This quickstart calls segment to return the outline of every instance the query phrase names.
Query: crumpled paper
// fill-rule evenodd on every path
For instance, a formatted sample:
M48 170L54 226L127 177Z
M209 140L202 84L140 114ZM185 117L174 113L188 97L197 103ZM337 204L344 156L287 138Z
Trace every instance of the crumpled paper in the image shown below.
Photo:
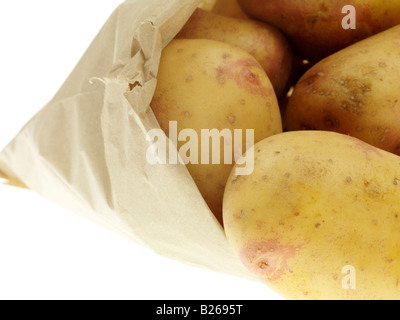
M181 165L149 165L145 156L150 143L146 139L146 133L159 126L149 105L156 87L158 66L162 50L174 37L200 4L201 0L128 0L120 5L113 13L69 77L54 97L18 134L15 138L0 154L0 172L14 185L26 186L45 198L89 219L162 255L191 265L250 279L255 279L234 255L226 239L224 231L207 206L185 166Z

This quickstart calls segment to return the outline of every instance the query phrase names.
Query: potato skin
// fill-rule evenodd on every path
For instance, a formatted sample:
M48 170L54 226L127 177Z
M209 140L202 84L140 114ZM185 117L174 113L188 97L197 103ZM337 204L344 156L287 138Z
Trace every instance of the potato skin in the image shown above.
M391 0L350 0L346 1L338 0L323 1L313 0L306 1L290 0L238 0L243 10L251 16L272 24L285 33L291 41L295 54L305 59L315 62L358 41L385 30L400 23L400 2ZM353 5L356 10L357 28L353 30L346 30L342 28L342 19L346 16L342 12L342 8L346 5Z
M333 300L339 299L360 300L399 299L400 265L400 158L390 153L380 150L352 137L332 132L318 131L303 131L279 134L262 141L255 146L255 169L252 175L239 177L231 175L227 184L224 199L224 218L227 237L233 249L246 267L268 286L288 299ZM353 266L356 272L356 290L347 290L341 284L346 275L341 272L345 266Z
M239 47L250 53L261 65L267 74L272 83L278 97L280 97L285 93L291 73L294 61L294 57L287 39L275 28L265 23L251 20L236 19L208 12L198 8L177 36L177 38L186 39L208 39L225 42Z
M241 49L222 42L204 39L196 40L173 40L163 51L158 74L158 85L151 104L152 109L162 129L169 135L169 121L177 121L178 133L184 129L191 129L195 130L200 140L202 129L228 129L232 132L236 129L254 129L255 143L274 134L282 132L282 124L277 99L269 79L260 65L251 55ZM187 167L205 200L216 217L222 224L222 200L225 185L233 165L232 164L188 164ZM243 141L243 151L246 150L246 141L244 136ZM179 150L185 142L178 142ZM222 160L224 153L221 149ZM199 149L199 158L201 153Z
M237 1L238 0L216 0L214 5L211 11L216 14L217 14L229 17L241 19L249 19L248 15L242 10Z
M242 19L249 19L249 17L241 8L236 0L202 0L202 1L198 8L202 9L208 12L212 12L216 14L233 18Z
M400 26L397 26L345 49L323 60L312 67L300 80L296 86L293 94L289 101L286 113L286 122L290 131L309 129L332 131L351 135L379 148L400 155L400 127L397 122L400 117L399 73L400 67Z

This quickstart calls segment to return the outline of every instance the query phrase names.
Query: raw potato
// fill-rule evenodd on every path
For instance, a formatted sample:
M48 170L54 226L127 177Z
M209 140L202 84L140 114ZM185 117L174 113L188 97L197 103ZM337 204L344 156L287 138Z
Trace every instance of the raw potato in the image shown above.
M398 120L400 119L400 74L400 26L397 26L345 49L325 59L311 68L302 78L296 86L287 108L286 119L288 130L313 129L338 132L351 135L384 150L400 155L400 128Z
M245 19L249 19L248 15L242 10L237 1L238 0L216 0L214 5L212 9L212 12L222 15L234 18Z
M304 131L278 134L255 145L255 169L252 175L239 177L232 175L227 183L224 201L224 212L225 230L230 244L245 265L267 285L287 299L308 299L312 300L339 299L359 300L400 299L400 157L371 146L355 138L337 133L320 131ZM355 289L349 289L349 285L354 285Z
M239 47L247 51L254 56L264 69L271 81L278 97L280 97L285 93L291 73L294 58L289 43L280 31L269 25L264 23L251 20L243 20L226 17L208 12L198 8L177 36L177 38L195 39L210 39L229 43Z
M236 0L203 0L199 7L200 8L209 12L213 12L213 13L229 17L241 19L249 19L248 15L243 11Z
M317 61L349 45L394 26L400 23L400 1L386 0L331 0L327 1L313 0L304 1L294 0L238 0L239 3L244 11L251 16L274 25L286 34L291 41L296 54L306 60ZM356 10L356 29L343 29L342 20L348 15L341 12L345 5L352 5Z
M178 121L178 133L184 129L195 129L200 140L202 129L228 129L232 132L236 129L254 129L255 142L259 141L274 134L282 132L282 126L278 103L270 81L262 68L256 60L244 50L222 42L203 39L199 40L174 40L163 51L158 77L158 85L151 106L163 130L169 135L169 121ZM232 168L233 164L187 164L188 169L211 210L222 224L222 201L225 184ZM247 142L243 136L243 152ZM185 142L178 142L179 150ZM222 162L224 153L221 148L221 156Z

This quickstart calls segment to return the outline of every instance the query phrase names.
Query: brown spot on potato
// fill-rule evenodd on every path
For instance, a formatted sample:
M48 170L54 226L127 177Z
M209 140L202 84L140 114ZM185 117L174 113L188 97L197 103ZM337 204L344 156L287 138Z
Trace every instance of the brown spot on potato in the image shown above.
M386 262L390 264L393 263L394 259L392 258L386 258Z
M236 120L236 116L232 114L231 114L227 117L227 120L231 125L235 124Z
M329 9L324 2L320 4L320 11L324 12L328 12Z
M318 73L316 73L309 76L301 81L301 82L307 84L305 85L309 86L315 83L315 82L318 78Z
M366 99L366 95L371 91L371 85L364 80L357 79L355 78L345 77L336 82L343 88L341 90L343 94L347 96L347 99L343 100L341 104L342 109L358 117L364 115L364 110L363 108L365 104L364 100Z
M323 122L325 127L331 130L338 130L340 127L340 120L333 116L333 115L330 111L326 110L324 111L324 115Z
M314 161L307 159L301 159L302 165L302 173L305 177L316 178L320 178L326 176L328 170L326 166L326 163L318 161Z
M217 69L217 81L221 84L225 84L226 80L223 69L220 67L218 68Z
M306 23L309 25L310 29L314 29L315 25L318 23L319 19L320 19L318 15L311 15L307 17L306 18Z
M372 77L377 75L376 70L376 68L372 66L365 66L361 68L361 71L364 77ZM365 50L364 54L369 52Z
M381 193L381 186L374 180L366 181L368 180L364 181L365 191L366 189L367 194L373 197L379 196Z

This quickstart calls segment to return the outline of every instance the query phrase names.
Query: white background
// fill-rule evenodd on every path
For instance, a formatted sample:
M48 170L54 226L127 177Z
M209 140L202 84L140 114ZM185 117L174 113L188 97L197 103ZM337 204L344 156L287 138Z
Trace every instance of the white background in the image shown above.
M148 250L125 240L41 198L33 192L0 185L0 299L175 299L280 300L281 298L262 284L205 270L194 268L163 258ZM117 0L75 0L65 1L43 0L0 1L0 150L4 148L26 122L50 100L65 80L113 10L121 2Z

